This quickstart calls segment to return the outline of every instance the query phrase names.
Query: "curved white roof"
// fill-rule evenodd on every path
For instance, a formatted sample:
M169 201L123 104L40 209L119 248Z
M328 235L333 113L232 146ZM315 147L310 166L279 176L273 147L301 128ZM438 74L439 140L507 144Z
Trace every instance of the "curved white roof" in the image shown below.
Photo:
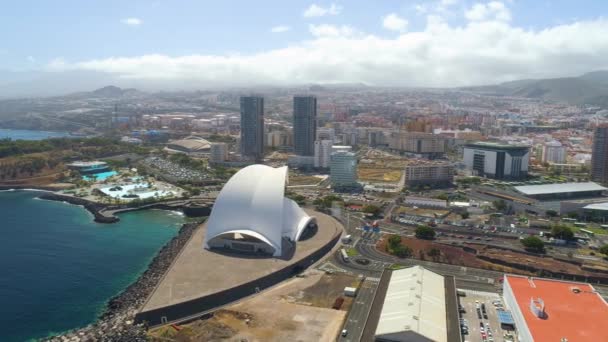
M240 170L226 183L217 198L207 223L207 228L204 245L209 248L208 241L223 234L238 233L255 237L272 246L275 251L274 255L279 257L282 253L282 239L287 238L292 241L297 241L305 228L312 219L292 200L284 197L284 191L287 180L288 171L287 167L274 168L263 165L251 165Z

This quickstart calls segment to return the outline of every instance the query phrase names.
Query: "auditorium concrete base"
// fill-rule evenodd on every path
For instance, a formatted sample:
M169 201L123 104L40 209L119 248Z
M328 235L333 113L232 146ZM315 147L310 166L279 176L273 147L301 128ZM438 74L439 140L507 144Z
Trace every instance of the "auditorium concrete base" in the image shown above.
M318 230L314 236L304 241L298 241L292 257L288 260L269 257L259 257L214 250L210 251L203 248L203 243L206 230L206 223L200 226L174 262L135 318L136 322L146 322L152 326L194 317L272 286L308 267L329 252L339 239L343 229L340 223L328 215L310 210L306 210L309 215L317 218Z

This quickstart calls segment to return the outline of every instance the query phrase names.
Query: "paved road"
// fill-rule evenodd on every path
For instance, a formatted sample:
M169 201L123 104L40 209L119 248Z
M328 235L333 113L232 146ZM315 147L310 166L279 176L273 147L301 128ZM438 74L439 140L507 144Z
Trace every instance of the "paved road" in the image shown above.
M337 340L341 342L360 341L361 336L370 310L378 283L377 281L366 280L362 285L352 305L348 316L344 326L348 333L346 337L341 337Z

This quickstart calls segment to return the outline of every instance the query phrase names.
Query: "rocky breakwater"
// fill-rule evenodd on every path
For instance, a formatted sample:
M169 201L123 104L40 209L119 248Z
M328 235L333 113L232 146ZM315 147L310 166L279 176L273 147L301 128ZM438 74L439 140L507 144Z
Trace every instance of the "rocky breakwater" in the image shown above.
M107 208L104 205L86 200L81 198L53 193L45 193L39 196L39 198L45 200L49 200L65 202L76 205L80 205L82 206L94 215L94 221L101 223L111 223L118 222L119 218L113 215L108 215L103 211Z
M186 223L181 228L178 234L164 246L150 263L147 269L138 279L120 294L109 300L105 310L96 323L61 335L45 339L44 341L51 342L109 341L116 342L147 341L146 331L147 327L143 324L134 324L134 316L155 288L192 235L195 230L200 223Z

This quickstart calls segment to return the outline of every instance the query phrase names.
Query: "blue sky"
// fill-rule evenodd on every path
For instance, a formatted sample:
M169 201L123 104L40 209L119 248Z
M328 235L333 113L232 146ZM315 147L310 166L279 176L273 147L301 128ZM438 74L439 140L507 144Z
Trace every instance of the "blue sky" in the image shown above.
M255 68L263 64L264 73L268 73L266 61L258 62L262 55L284 49L309 47L308 42L326 39L350 40L352 44L365 44L365 36L387 43L409 33L409 40L417 40L415 33L425 32L438 42L428 48L440 47L442 39L439 32L430 29L430 23L438 20L452 30L451 34L464 30L470 31L460 39L476 40L471 23L495 23L496 34L509 37L522 31L536 34L536 40L528 43L534 48L545 44L541 32L563 25L574 25L580 22L598 23L597 34L602 34L606 21L601 16L608 13L608 1L579 0L537 1L528 0L480 1L457 0L417 1L382 0L323 1L278 0L240 1L229 0L215 1L176 0L126 1L107 0L103 1L62 0L44 1L21 0L17 1L1 0L0 5L0 69L11 70L81 68L136 77L150 77L138 57L156 55L167 57L163 65L179 63L181 68L187 68L188 63L196 63L195 70L210 59L238 55L252 58L245 62ZM108 63L91 66L88 61L107 61L110 57L128 59L132 69ZM335 75L318 81L349 81L378 82L364 75L343 80ZM525 75L525 70L507 70L497 75L499 80ZM199 56L206 61L172 61L183 56ZM411 51L395 51L395 58L409 58ZM317 16L304 16L305 11L315 5L316 9ZM443 71L433 62L434 74L441 75ZM394 20L390 24L382 25L390 14ZM311 56L304 64L308 68L315 58ZM296 74L301 81L316 81L314 77L307 80ZM603 51L601 46L587 58ZM572 39L573 50L580 49ZM226 68L232 68L234 64L221 64ZM493 45L492 40L486 40L483 44ZM323 45L316 44L314 48L323 49ZM476 5L478 10L476 15L472 12ZM601 63L590 67L604 67ZM273 27L282 32L272 32ZM362 50L355 46L353 52ZM556 42L556 47L565 42ZM543 74L552 74L551 69ZM424 58L418 64L425 64Z

